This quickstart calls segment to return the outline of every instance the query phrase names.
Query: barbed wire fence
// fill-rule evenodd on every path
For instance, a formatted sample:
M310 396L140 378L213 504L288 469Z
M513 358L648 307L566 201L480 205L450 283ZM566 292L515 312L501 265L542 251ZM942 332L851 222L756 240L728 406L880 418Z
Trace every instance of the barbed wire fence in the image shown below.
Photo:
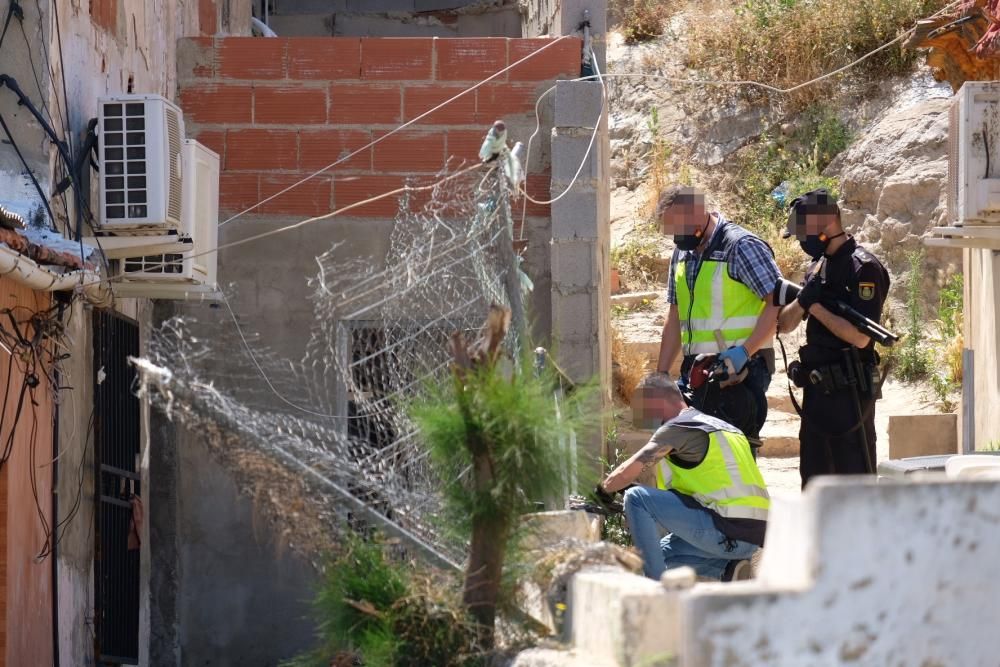
M314 316L302 359L292 362L266 349L223 310L208 311L222 315L221 321L210 322L203 316L170 318L153 334L147 360L138 362L145 395L160 409L238 467L240 454L267 458L303 480L330 536L329 546L336 545L338 531L378 528L437 565L459 567L466 549L438 519L442 514L439 487L404 407L426 389L428 382L449 372L449 339L454 331L477 332L491 303L514 306L515 323L506 343L515 354L524 325L521 276L514 251L510 185L499 169L485 168L439 184L425 203L402 197L385 257L338 258L336 243L316 258L316 272L302 287L309 290Z

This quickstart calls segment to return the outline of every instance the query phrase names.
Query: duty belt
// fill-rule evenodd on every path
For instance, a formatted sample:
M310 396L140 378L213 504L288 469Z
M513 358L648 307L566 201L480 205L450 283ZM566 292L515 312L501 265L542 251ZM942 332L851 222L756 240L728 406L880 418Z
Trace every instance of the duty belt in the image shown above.
M836 363L825 365L811 365L803 364L793 380L797 386L802 387L812 385L822 389L824 393L830 394L836 391L848 390L855 385L860 394L871 395L873 388L880 386L878 367L870 363L857 362L853 367L842 363Z

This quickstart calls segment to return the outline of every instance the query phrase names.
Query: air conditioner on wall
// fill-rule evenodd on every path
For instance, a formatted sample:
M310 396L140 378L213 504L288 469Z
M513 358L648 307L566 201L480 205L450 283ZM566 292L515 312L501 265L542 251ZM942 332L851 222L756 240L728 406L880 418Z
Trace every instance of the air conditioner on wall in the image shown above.
M183 169L181 153L184 140L183 114L179 108L164 98L156 95L121 95L99 99L100 229L105 232L162 233L166 231L179 230L182 224L182 191Z
M118 274L121 279L131 282L182 283L192 283L214 287L216 282L217 254L214 250L218 245L219 156L195 140L184 140L182 150L183 178L182 199L182 210L180 235L188 237L193 241L190 251L126 257L119 260Z
M987 82L966 82L954 97L950 110L948 145L949 164L948 169L947 205L949 221L956 225L968 225L1000 223L1000 81Z

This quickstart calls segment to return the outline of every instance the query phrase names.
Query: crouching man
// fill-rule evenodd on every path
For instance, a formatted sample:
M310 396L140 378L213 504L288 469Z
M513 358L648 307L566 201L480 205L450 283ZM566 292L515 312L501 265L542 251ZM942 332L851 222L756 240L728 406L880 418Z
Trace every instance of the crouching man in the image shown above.
M633 541L643 556L645 576L658 580L665 569L690 565L700 576L725 581L750 578L750 556L763 544L770 500L765 483L753 457L747 437L732 425L687 406L676 384L665 373L646 376L640 385L642 417L655 432L648 443L615 470L598 486L597 495L607 502L613 493L624 489L652 466L656 466L657 488L633 486L624 493L624 509Z

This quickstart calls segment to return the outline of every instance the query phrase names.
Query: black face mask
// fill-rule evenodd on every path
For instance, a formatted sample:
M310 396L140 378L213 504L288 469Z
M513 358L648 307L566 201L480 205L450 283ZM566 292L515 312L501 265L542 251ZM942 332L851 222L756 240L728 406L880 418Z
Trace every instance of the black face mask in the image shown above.
M807 235L806 238L799 241L801 249L814 260L818 260L825 253L830 241L844 235L845 231L832 237L828 237L824 234L814 235Z
M702 241L705 232L712 218L709 215L703 228L695 230L695 234L683 234L674 236L674 241L677 248L683 251L691 251L696 249Z

